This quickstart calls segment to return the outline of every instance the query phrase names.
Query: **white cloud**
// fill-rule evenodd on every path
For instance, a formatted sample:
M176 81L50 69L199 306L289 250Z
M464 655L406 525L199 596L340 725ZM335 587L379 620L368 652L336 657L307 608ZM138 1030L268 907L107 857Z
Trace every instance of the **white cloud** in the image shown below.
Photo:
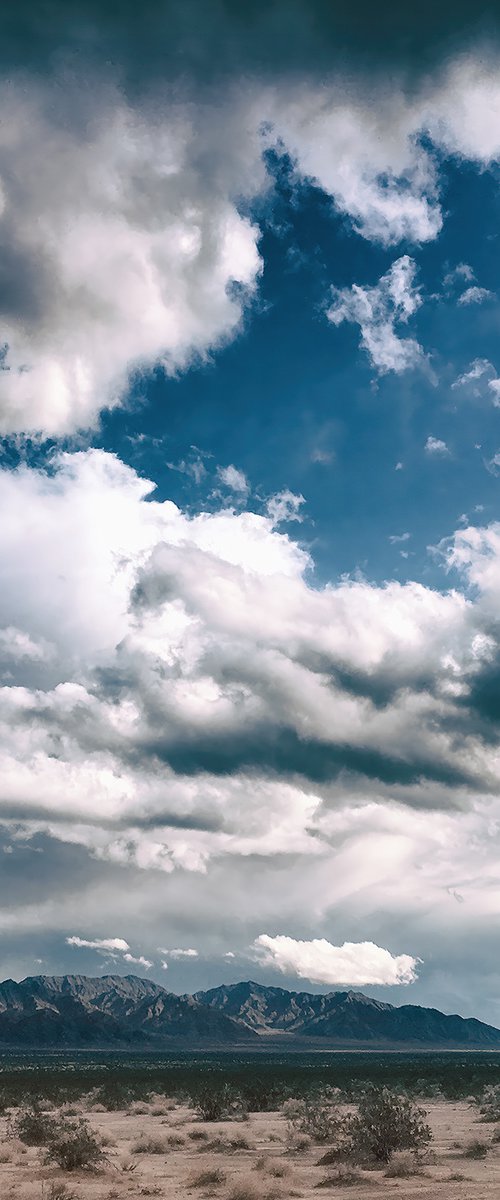
M488 381L488 386L493 394L493 403L494 407L500 407L500 378L495 378Z
M403 543L407 541L411 538L411 532L404 532L403 534L397 535L390 535L389 540L391 544L396 544Z
M77 936L66 937L66 943L71 946L98 950L121 952L125 954L130 950L128 943L124 940L120 938L108 938L87 940Z
M283 935L272 937L263 933L256 940L254 944L264 965L274 966L283 973L296 975L317 984L338 985L387 985L408 984L414 982L417 976L416 968L420 960L407 954L393 956L389 951L369 942L354 943L346 942L341 946L335 946L324 938L307 941L297 940Z
M480 304L489 299L494 298L494 294L487 288L475 286L471 286L462 293L458 299L458 304L463 305Z
M471 266L465 263L459 263L450 271L444 277L443 283L446 288L450 288L458 284L462 285L464 281L471 283L475 280L475 274Z
M406 90L403 80L347 76L337 67L318 85L311 76L242 83L228 78L215 97L188 83L176 93L161 90L130 102L114 83L97 78L83 88L66 75L53 82L8 81L0 95L4 117L0 139L1 214L0 232L8 305L3 316L4 355L0 392L0 431L64 435L95 424L102 409L122 403L130 383L157 364L172 375L207 357L237 333L260 278L259 230L241 210L270 186L262 154L265 145L279 143L295 160L297 174L314 179L362 236L390 247L408 239L418 244L436 238L442 224L437 161L431 148L487 167L500 156L497 122L500 99L497 66L472 55L462 57ZM417 341L398 336L397 329L421 302L412 282L413 263L404 255L385 277L385 300L379 286L340 290L330 311L331 320L355 320L361 324L363 344L378 370L399 372L417 364L423 355ZM463 304L485 299L485 290L473 286L464 292ZM453 274L469 282L473 270L460 263Z
M423 355L421 346L413 339L398 336L397 327L407 322L421 304L420 291L414 286L415 262L406 255L393 263L387 272L374 287L354 285L350 288L332 289L332 303L327 313L328 319L337 326L346 321L358 324L361 332L361 344L366 351L373 365L382 373L391 371L399 373L416 366L421 362Z
M444 456L449 455L450 451L446 443L442 440L429 435L425 444L425 450L428 454L436 456Z
M74 94L70 87L26 83L4 85L0 99L5 119L0 135L0 176L3 190L0 235L13 301L3 314L2 337L6 345L0 388L0 432L29 431L58 436L95 423L100 409L118 404L126 392L131 374L160 363L169 374L184 369L237 333L247 299L254 292L261 269L257 228L238 212L233 196L256 195L265 182L257 127L240 136L246 117L236 96L223 110L224 135L221 140L218 107L185 105L179 99L134 110L117 90L97 83Z
M266 506L267 512L273 524L277 525L283 522L291 522L296 521L301 522L303 518L300 510L305 501L301 494L295 494L288 489L284 490L270 497L267 501Z
M123 957L125 962L129 964L142 966L147 970L151 969L154 965L153 962L141 955L141 956L136 957L129 953L125 953Z
M244 472L231 465L225 467L217 466L217 476L220 483L230 491L240 494L243 497L247 497L249 490L249 484Z
M177 960L197 958L199 952L193 948L186 948L188 949L179 948L167 949L160 947L158 949L160 953L175 960Z
M445 593L413 581L376 586L359 577L318 585L309 555L267 515L223 509L189 516L172 503L155 500L151 485L111 455L89 451L55 457L48 472L24 466L15 472L0 471L0 553L5 581L0 592L0 627L21 629L35 645L43 638L53 649L51 657L9 661L0 684L0 834L14 849L7 862L29 852L30 865L55 860L54 883L67 872L65 896L24 894L0 908L0 931L5 937L78 928L84 911L88 928L127 928L132 956L153 961L152 947L163 944L166 910L172 948L195 946L219 959L229 943L237 954L277 920L292 935L327 938L331 911L338 915L339 942L349 938L352 924L379 947L393 943L384 915L396 911L413 933L408 942L426 958L425 915L420 915L423 885L435 920L447 922L450 887L459 889L475 930L492 904L500 767L481 708L481 681L494 666L500 571L500 538L496 527L460 530L442 552L446 566L458 572L458 587Z
M478 380L491 373L495 374L494 368L488 359L476 358L471 363L469 369L458 376L452 384L452 389L476 383Z

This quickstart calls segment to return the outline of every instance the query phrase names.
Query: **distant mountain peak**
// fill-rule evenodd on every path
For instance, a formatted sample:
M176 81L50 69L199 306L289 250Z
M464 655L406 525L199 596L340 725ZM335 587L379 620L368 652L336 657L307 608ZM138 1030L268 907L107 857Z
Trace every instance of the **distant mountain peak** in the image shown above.
M285 1039L288 1048L316 1045L378 1048L465 1048L500 1049L500 1031L477 1020L442 1014L439 1010L409 1005L397 1007L353 990L322 993L289 990L248 980L184 996L176 995L149 978L111 974L94 977L70 974L59 976L31 976L19 982L9 979L0 984L0 1045L40 1048L50 1046L156 1048L177 1045L256 1046L264 1040Z

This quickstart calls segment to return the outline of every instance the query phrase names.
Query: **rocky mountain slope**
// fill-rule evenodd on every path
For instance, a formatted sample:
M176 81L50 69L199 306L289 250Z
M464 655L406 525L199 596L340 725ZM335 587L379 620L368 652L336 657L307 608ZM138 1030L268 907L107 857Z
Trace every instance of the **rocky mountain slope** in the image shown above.
M178 1046L211 1046L260 1048L281 1042L291 1049L313 1044L319 1046L389 1048L467 1048L500 1049L500 1031L479 1021L444 1015L436 1010L409 1005L395 1007L350 990L319 995L265 986L252 982L226 985L190 996L177 996L150 980L131 976L108 975L96 978L72 975L57 977L32 976L18 983L10 979L0 985L0 1046L51 1047L109 1047L151 1049Z
M359 992L345 991L318 995L305 992L291 992L278 987L267 987L251 981L232 985L226 985L196 994L195 998L203 1004L244 1024L250 1029L268 1037L288 1035L297 1039L325 1039L334 1044L453 1048L457 1047L500 1048L500 1031L475 1019L465 1019L456 1015L445 1015L437 1010L411 1005L398 1007L372 999Z
M192 997L178 997L152 981L132 976L110 975L96 978L74 975L58 977L30 977L19 983L9 979L0 985L0 1044L42 1046L106 1046L113 1045L147 1047L181 1041L189 1043L220 1044L248 1043L256 1040L256 1034L241 1022L236 1022L216 1009L201 1004Z

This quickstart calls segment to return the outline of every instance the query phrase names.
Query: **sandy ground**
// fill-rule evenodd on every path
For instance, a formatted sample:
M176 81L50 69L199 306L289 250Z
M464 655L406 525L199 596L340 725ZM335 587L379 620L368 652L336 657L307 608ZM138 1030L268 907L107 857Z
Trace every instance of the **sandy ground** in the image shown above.
M157 1104L132 1106L130 1110L114 1113L90 1111L84 1112L94 1129L106 1142L107 1165L100 1174L67 1173L43 1164L43 1151L25 1146L8 1135L8 1123L3 1117L0 1126L0 1200L117 1200L122 1197L198 1198L218 1197L222 1200L305 1200L323 1195L348 1196L353 1200L394 1195L406 1199L429 1196L450 1200L500 1200L500 1144L491 1143L497 1126L477 1122L477 1112L465 1103L434 1103L426 1106L435 1141L420 1174L402 1178L388 1177L384 1169L362 1171L356 1182L323 1182L336 1174L336 1169L317 1164L326 1148L313 1144L294 1152L288 1148L286 1123L281 1114L254 1114L245 1122L201 1123L184 1107L170 1108ZM469 1159L465 1152L473 1139L489 1145L485 1160ZM159 1143L155 1153L146 1147L151 1138Z

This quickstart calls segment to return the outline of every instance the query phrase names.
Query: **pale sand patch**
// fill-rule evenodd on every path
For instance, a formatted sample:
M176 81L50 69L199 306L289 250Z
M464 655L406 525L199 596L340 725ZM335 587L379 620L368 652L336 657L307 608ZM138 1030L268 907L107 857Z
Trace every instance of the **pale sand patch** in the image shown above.
M171 1109L159 1101L153 1105L134 1106L128 1111L87 1113L94 1131L105 1140L108 1161L102 1173L94 1175L79 1172L67 1173L43 1164L43 1152L7 1137L7 1119L0 1118L0 1200L49 1200L51 1184L64 1184L76 1200L113 1200L157 1197L161 1200L187 1198L230 1200L316 1200L324 1196L349 1197L353 1200L376 1200L392 1196L407 1200L430 1197L434 1200L500 1200L500 1144L491 1144L496 1126L476 1123L476 1111L466 1103L433 1102L426 1105L434 1137L428 1161L419 1175L387 1178L383 1170L360 1171L358 1180L337 1179L337 1168L317 1165L327 1147L312 1144L298 1153L288 1152L285 1121L279 1113L256 1113L246 1122L200 1123L186 1107ZM486 1159L468 1159L463 1152L472 1140L488 1143ZM330 1177L334 1182L325 1188L317 1186ZM156 1147L155 1153L148 1150L148 1144Z

